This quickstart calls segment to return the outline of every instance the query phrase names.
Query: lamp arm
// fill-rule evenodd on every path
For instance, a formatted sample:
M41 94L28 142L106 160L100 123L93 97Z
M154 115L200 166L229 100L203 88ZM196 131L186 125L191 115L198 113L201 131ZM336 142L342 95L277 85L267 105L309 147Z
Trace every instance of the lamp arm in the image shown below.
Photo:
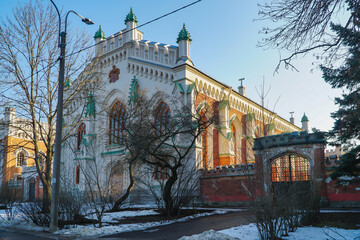
M73 13L80 17L82 20L85 20L85 18L76 12L72 10L71 10L67 12L65 19L65 33L67 33L67 23L68 15L71 13Z
M59 48L60 46L60 40L61 26L61 18L60 13L57 7L53 1L54 0L50 0L51 2L54 6L58 15L59 21L59 30L58 43Z

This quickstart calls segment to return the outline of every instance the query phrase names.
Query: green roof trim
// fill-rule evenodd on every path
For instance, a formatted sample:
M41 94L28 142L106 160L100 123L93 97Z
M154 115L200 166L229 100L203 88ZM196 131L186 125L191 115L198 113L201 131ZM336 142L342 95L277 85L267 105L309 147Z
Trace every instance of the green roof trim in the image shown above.
M122 154L126 152L123 150L116 150L118 151L114 151L104 152L100 154L103 155L109 155L118 154Z
M125 21L125 25L127 22L135 22L137 24L138 22L136 17L134 13L133 12L132 6L130 10L130 11L126 17L124 23Z
M185 24L184 22L183 27L179 33L178 35L177 42L178 43L183 40L186 40L190 42L192 41L190 34L187 30L185 26Z
M218 107L219 110L222 109L226 108L229 104L229 101L227 100L221 100Z
M87 103L85 111L85 117L89 117L93 116L95 119L96 111L95 104L95 100L93 94L90 92L88 96Z
M194 88L195 84L196 83L191 83L193 84L188 85L187 92L187 94L191 93Z
M183 95L184 91L184 90L182 86L179 82L177 82L175 83L177 87L181 94L182 93Z
M129 96L128 104L135 103L139 97L139 85L135 75L134 76L130 85L130 89Z
M270 131L275 130L275 124L274 123L270 123L268 124L267 125L267 131Z
M303 118L302 116L301 122L308 122L309 121L307 116L306 116L304 112Z
M98 31L95 33L94 38L95 40L99 38L101 39L105 39L105 37L106 39L105 34L101 28L101 26L100 24Z
M253 121L255 118L255 114L253 113L248 113L246 116L246 122L251 121Z

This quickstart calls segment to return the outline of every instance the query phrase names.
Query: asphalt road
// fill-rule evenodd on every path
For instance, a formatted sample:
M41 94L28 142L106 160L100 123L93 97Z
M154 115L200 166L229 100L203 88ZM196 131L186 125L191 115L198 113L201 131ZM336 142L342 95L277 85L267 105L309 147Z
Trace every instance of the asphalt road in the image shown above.
M166 240L170 240L177 239L183 236L189 236L194 234L198 234L211 229L220 230L237 226L251 223L253 218L252 214L247 211L233 211L226 214L208 216L190 220L185 222L181 222L175 223L168 225L149 228L145 230L139 231L126 232L102 237L104 240L107 239L111 240L116 239L129 239L138 240L147 239Z
M10 232L2 230L0 230L0 240L52 240L55 238L50 238L38 236L33 235L25 233L19 232Z

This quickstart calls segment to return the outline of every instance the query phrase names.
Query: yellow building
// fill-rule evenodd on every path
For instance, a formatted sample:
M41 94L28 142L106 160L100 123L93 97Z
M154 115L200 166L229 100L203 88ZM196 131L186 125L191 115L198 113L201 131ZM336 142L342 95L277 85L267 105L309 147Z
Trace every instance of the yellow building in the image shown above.
M5 115L3 119L0 119L0 147L1 153L0 158L2 167L1 170L1 193L7 197L18 200L31 201L42 198L42 187L36 170L34 144L32 138L28 120L17 117L15 109L8 107L5 110ZM38 145L40 149L40 159L45 159L45 146L41 141Z

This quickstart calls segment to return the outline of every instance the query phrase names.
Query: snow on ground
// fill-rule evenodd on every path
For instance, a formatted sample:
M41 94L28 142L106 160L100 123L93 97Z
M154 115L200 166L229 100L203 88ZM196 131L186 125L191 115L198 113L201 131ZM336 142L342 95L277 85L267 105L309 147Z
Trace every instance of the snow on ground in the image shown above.
M294 233L289 233L289 237L283 237L283 239L290 240L307 240L311 239L322 240L326 240L330 239L335 240L360 240L360 229L352 230L336 228L329 228L307 227L300 227ZM231 240L235 239L248 240L259 240L258 232L257 231L256 225L252 223L252 224L235 227L219 231L210 230L193 236L185 237L180 238L180 240L191 240L226 239Z
M217 231L213 230L208 230L210 231L203 232L203 233L190 236L185 236L179 239L180 240L200 240L204 239L209 240L220 240L218 239L225 240L236 240L239 238L235 238Z
M158 214L156 211L152 210L120 211L120 212L105 213L103 220L105 223L103 227L101 228L94 227L93 225L73 225L66 229L62 229L55 232L55 234L70 236L85 236L83 237L95 236L108 235L128 231L142 230L147 228L170 224L175 222L179 222L184 221L195 218L216 214L224 214L229 210L223 209L221 210L216 210L212 212L197 214L178 219L155 222L142 223L132 224L128 224L110 225L111 223L115 223L119 220L123 218L128 217L154 215ZM6 220L6 214L4 210L0 210L0 228L8 228L20 230L39 231L46 231L49 229L44 227L40 227L30 222L23 220L20 215L16 214L13 220ZM142 208L145 206L136 206Z
M223 214L227 212L227 210L216 210L212 212L197 214L174 220L168 220L164 221L143 223L131 224L124 224L112 226L111 225L105 226L101 228L97 228L92 225L80 226L74 226L69 229L62 229L54 233L59 234L75 236L95 236L108 235L122 232L140 230L146 229L152 227L170 224L176 222L186 221L187 220L204 216L207 216L215 214ZM106 218L114 221L114 218L119 219L125 217L136 216L153 215L157 213L152 210L142 210L140 211L129 211L110 213L106 213Z

